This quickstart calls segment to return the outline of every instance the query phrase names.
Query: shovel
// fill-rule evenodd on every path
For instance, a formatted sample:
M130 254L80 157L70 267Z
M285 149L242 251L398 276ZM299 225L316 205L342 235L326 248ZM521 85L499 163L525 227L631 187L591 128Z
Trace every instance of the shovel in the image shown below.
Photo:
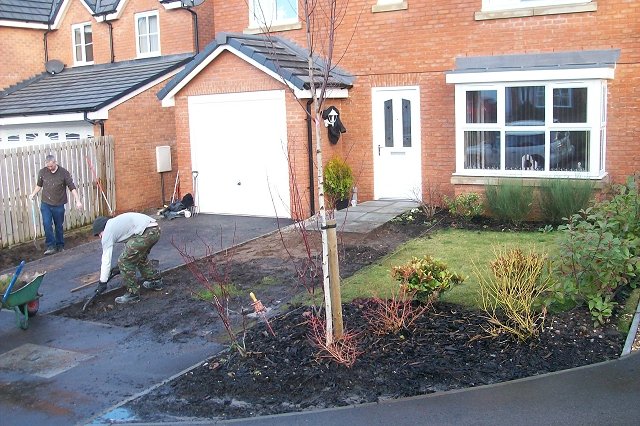
M34 233L34 237L33 241L36 248L36 249L40 250L41 248L40 244L37 241L37 227L36 216L35 201L31 199L31 213Z
M107 283L115 276L120 274L120 269L116 266L111 269L107 282L103 286L99 281L98 286L93 295L87 300L83 306L82 311L84 312L87 308L90 305L103 293L107 290Z

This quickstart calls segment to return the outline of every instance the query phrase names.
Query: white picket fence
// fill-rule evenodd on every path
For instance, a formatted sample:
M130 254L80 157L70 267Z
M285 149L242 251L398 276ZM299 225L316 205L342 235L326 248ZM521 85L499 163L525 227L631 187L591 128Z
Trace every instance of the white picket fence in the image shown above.
M38 171L44 166L46 156L50 154L55 156L59 165L68 170L71 174L84 206L83 210L76 210L72 194L68 193L69 202L66 206L65 223L65 230L74 229L92 223L97 216L110 214L115 208L114 140L111 136L65 141L20 147L0 148L0 248L5 248L13 245L31 241L44 235L40 211L40 193L32 203L28 197L36 185Z

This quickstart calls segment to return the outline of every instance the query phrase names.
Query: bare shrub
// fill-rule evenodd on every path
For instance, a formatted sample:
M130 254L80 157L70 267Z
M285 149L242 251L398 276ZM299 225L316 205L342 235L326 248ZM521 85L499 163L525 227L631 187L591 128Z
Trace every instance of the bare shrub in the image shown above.
M394 334L404 329L409 329L423 314L429 310L433 303L440 296L437 292L430 295L426 303L414 303L416 290L408 290L407 285L400 285L397 290L392 293L391 297L387 299L383 299L376 297L371 300L371 305L366 308L364 312L364 316L372 330L376 335Z
M475 269L480 285L480 295L483 309L487 315L490 326L485 329L491 336L497 336L505 333L514 337L519 341L525 341L538 336L542 329L546 313L546 307L540 303L540 296L550 290L552 286L552 277L550 273L550 263L546 254L539 254L531 251L526 255L521 249L516 248L508 250L495 250L496 258L490 265L490 274L483 275L476 265Z
M185 265L201 288L190 287L191 294L195 297L208 302L214 307L225 328L231 342L231 348L237 350L242 357L247 356L245 339L246 333L246 321L243 315L241 332L237 333L232 325L231 318L230 300L232 285L229 278L229 269L234 251L224 250L221 254L222 260L218 261L214 255L215 251L211 245L201 239L205 247L205 257L198 261L185 244L179 245L172 239L172 244L180 254ZM210 297L202 298L202 287ZM235 228L233 240L235 242ZM221 237L221 248L222 246L222 235Z
M358 346L359 340L359 334L345 330L343 334L340 338L326 339L326 330L324 320L310 312L305 315L308 317L307 323L310 329L308 337L312 344L319 349L315 359L319 360L325 358L331 359L337 363L349 368L353 366L358 358L362 353Z

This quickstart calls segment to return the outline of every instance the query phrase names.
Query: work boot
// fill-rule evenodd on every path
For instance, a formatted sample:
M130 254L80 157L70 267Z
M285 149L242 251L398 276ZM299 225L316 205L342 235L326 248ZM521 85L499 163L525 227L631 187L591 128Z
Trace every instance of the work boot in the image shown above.
M115 298L115 302L119 304L128 304L135 303L139 302L140 298L139 294L135 294L128 292L127 292L123 295Z
M163 283L161 277L160 279L154 280L146 280L141 284L144 288L152 290L159 291L163 289Z
M45 250L44 255L48 255L56 253L56 251L57 251L55 247L49 247Z

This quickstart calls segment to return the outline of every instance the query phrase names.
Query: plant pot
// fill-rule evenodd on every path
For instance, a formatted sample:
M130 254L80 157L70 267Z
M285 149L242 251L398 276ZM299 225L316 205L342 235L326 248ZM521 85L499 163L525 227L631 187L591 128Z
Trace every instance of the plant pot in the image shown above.
M349 200L347 199L336 200L336 204L335 206L336 210L342 210L348 207L349 203Z

